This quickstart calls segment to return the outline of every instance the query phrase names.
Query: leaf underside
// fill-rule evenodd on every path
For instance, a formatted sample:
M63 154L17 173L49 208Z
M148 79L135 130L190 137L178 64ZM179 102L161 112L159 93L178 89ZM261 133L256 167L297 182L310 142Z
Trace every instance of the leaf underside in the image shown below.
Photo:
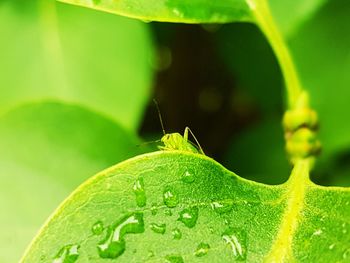
M294 168L290 181L280 186L269 186L242 179L206 156L175 151L145 154L126 161L96 175L81 186L61 205L41 231L28 250L22 262L51 262L56 256L62 260L62 251L73 245L77 262L108 262L107 258L116 258L121 262L196 262L230 262L235 261L260 262L264 259L303 262L345 262L349 260L350 248L349 224L350 218L350 190L343 188L329 188L317 186L306 180L305 183L299 180L308 172L302 166ZM113 243L114 249L124 247L117 254L113 254ZM133 219L134 225L124 226Z
M58 0L63 2L87 7L117 14L149 21L179 22L188 23L224 23L238 21L247 21L251 20L251 13L248 5L245 0L230 0L222 1L200 0L185 1L177 0L95 0Z

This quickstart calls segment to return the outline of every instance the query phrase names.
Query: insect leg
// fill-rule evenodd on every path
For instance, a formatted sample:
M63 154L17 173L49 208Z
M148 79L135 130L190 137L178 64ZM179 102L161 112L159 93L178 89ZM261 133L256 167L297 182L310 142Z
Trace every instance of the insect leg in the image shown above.
M189 127L186 127L184 133L184 138L187 143L188 137L188 131L191 134L195 141L200 151L204 156L205 154L199 142L195 136L194 134Z

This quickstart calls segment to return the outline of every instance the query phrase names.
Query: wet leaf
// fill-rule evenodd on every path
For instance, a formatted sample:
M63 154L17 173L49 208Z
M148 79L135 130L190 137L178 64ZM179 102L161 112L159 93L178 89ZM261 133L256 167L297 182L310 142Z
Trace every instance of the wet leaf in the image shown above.
M307 161L298 162L288 182L278 186L269 186L242 179L206 156L176 151L169 151L142 155L121 163L98 174L83 184L59 207L32 244L22 262L39 262L41 257L51 260L57 253L70 244L79 245L78 262L106 262L112 258L125 262L136 261L164 262L166 258L170 262L195 262L197 258L202 262L230 262L234 261L261 262L264 258L268 262L348 262L350 238L349 234L350 204L350 190L343 188L328 188L315 185L308 180L308 168ZM143 185L147 201L145 206L139 206L132 186L141 176L143 180ZM102 236L91 234L91 227L100 221L107 227ZM168 206L163 194L165 189L178 199L177 205ZM192 182L183 182L182 175L189 169L196 179ZM178 238L174 238L174 230L182 232ZM154 231L155 223L159 231ZM153 208L157 208L156 214Z
M228 0L222 1L200 0L185 1L177 0L108 0L96 0L92 1L88 0L59 0L59 1L82 6L131 17L149 21L183 22L184 23L224 23L236 21L247 21L252 19L249 6L246 0Z
M0 229L2 237L0 241L0 262L17 262L23 251L45 220L59 203L75 188L92 174L111 165L140 153L140 148L136 147L138 140L112 121L79 106L70 105L54 102L25 105L9 112L0 118L0 201Z

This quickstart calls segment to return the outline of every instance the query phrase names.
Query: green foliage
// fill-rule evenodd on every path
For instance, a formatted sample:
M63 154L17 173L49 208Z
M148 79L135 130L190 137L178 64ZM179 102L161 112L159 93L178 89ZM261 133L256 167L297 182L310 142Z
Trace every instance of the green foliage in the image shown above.
M106 262L113 258L124 262L228 262L235 261L258 262L349 262L350 188L317 186L308 177L319 149L317 112L322 124L321 140L326 153L315 170L345 174L350 167L337 162L337 155L350 149L349 124L343 120L349 110L347 99L349 80L349 38L346 34L350 5L346 0L325 1L231 0L220 1L196 0L186 2L177 0L61 0L79 6L72 6L50 0L20 1L5 0L0 2L0 33L6 41L0 41L1 62L0 133L0 221L3 238L0 242L0 263L17 261L31 239L21 262L64 262ZM140 144L136 131L140 126L151 89L152 73L162 69L162 56L166 53L167 63L171 65L172 55L160 49L157 59L153 58L154 45L149 34L149 25L96 10L152 21L162 21L186 23L206 23L249 22L253 24L206 27L216 39L218 50L237 81L237 94L249 95L259 112L258 120L237 136L227 154L225 166L255 181L281 185L270 186L243 179L203 154L197 140L198 148L188 140L188 128L183 137L178 133L165 134L159 142L161 151L146 154L121 162L126 159L150 150ZM283 104L281 88L283 78L286 90L284 94L286 105L284 143L281 122ZM290 168L282 148L287 148L294 166L289 179ZM294 64L291 54L295 55L297 68ZM41 224L41 229L33 239Z
M348 259L350 236L348 235L350 214L350 192L344 189L328 188L316 186L307 180L308 175L306 162L296 166L289 181L281 186L269 186L247 181L230 172L211 159L202 155L172 151L142 155L120 164L98 174L79 187L56 211L50 221L44 226L22 262L39 262L42 257L48 262L53 259L60 249L69 244L78 245L79 262L105 262L105 258L115 258L123 262L161 262L171 255L176 255L185 262L228 262L237 261L257 262L265 258L269 261L284 262L296 260L300 262L346 262ZM142 178L143 182L145 205L138 205L134 184ZM104 226L103 233L93 234L90 230L98 223ZM194 177L192 182L183 179L189 174ZM172 204L167 202L170 195L173 200Z
M121 15L140 19L148 21L184 22L189 23L221 23L237 21L244 21L251 20L252 18L249 7L245 0L231 0L221 1L199 0L193 0L190 2L184 2L180 0L112 0L96 0L92 1L86 0L59 0L59 1L105 11Z
M291 49L295 57L300 73L301 77L308 88L312 99L312 103L319 114L322 125L320 132L320 138L324 146L325 153L324 158L328 159L331 154L337 153L349 147L350 143L350 122L344 121L350 113L348 101L350 77L348 73L350 69L350 62L348 58L350 39L349 34L342 34L347 31L349 22L350 2L342 0L339 0L330 2L317 14L313 20L306 23L299 33L291 39ZM305 56L307 56L308 60L304 60Z
M3 39L11 39L13 45L4 40L0 42L1 57L0 64L0 83L2 88L0 99L0 112L26 101L50 98L81 104L112 117L129 129L134 130L138 127L145 105L148 99L151 82L151 72L152 48L148 29L143 23L94 11L61 4L56 4L54 0L36 0L30 1L23 7L23 1L6 1L0 2L0 33Z
M1 189L0 193L1 227L2 238L0 242L1 251L0 256L0 262L14 262L19 259L21 254L40 226L55 208L71 191L88 178L88 176L113 164L140 153L140 149L136 147L138 140L112 121L79 106L52 102L25 105L9 112L0 118L0 150L0 181Z

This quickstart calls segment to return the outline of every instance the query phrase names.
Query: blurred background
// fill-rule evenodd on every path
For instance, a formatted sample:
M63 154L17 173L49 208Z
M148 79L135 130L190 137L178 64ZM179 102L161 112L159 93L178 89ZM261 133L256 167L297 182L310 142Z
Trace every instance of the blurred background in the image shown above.
M0 229L4 234L1 244L0 262L11 262L17 259L38 228L56 206L77 186L95 173L128 158L156 149L157 143L145 145L141 143L161 139L162 131L157 110L151 99L158 101L166 132L183 132L186 126L191 128L206 154L242 177L269 184L285 183L291 169L285 154L281 120L285 106L283 79L271 47L257 27L247 23L235 23L224 25L196 25L144 22L48 0L0 0L0 209L6 214L1 217ZM313 182L324 185L350 186L350 88L350 73L350 2L346 0L281 1L270 0L274 17L293 55L303 84L310 93L311 105L318 111L321 123L320 138L323 145L323 151L312 174Z

